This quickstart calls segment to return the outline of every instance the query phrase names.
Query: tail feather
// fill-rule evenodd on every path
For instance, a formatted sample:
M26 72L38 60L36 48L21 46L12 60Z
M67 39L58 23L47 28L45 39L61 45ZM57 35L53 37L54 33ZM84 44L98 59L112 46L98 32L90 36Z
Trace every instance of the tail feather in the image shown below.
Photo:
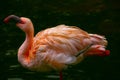
M90 36L90 38L93 43L94 44L98 44L106 46L107 45L107 41L105 37L106 36L102 36L97 34L89 34Z

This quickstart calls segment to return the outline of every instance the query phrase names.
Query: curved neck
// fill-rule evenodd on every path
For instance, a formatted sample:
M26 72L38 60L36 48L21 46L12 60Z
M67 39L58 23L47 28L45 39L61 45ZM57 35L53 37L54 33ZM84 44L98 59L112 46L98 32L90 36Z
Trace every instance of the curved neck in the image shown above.
M28 63L29 55L29 51L31 48L33 40L34 34L34 29L30 29L32 30L30 32L26 32L26 38L22 45L20 47L18 51L18 59L20 63L24 66L26 66Z

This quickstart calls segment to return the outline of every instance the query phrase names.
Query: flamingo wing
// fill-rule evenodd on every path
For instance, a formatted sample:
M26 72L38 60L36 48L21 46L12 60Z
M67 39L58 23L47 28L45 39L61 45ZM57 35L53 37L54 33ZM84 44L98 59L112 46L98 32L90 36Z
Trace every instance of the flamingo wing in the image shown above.
M65 26L66 25L59 25L59 26L52 28L50 28L40 32L35 36L31 52L32 52L31 55L36 54L40 56L41 60L42 60L46 63L51 65L56 68L61 68L65 67L66 64L71 64L75 62L76 60L76 56L80 50L84 49L89 43L88 41L88 44L84 44L83 40L84 41L85 41L89 39L88 33L78 28Z

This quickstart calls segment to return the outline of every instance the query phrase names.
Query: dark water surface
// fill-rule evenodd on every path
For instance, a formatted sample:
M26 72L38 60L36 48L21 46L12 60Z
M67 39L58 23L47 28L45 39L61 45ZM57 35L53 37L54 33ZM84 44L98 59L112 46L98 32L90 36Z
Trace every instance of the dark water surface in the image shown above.
M14 14L20 16L28 17L32 20L35 27L35 33L46 28L54 26L61 24L72 25L77 26L91 33L95 33L103 35L105 35L109 43L107 49L109 49L111 52L110 56L106 57L90 57L86 58L83 62L75 66L71 66L68 70L63 71L64 80L120 80L120 52L119 54L120 46L120 25L119 27L120 21L119 23L120 19L119 13L120 15L119 8L120 10L119 4L117 0L65 0L33 0L7 0L9 1L4 0L0 2L0 80L59 80L59 74L56 72L41 73L39 72L33 72L23 68L19 63L17 60L17 50L24 40L25 36L23 32L16 27L14 21L9 24L5 24L3 23L3 19L7 16L11 14Z

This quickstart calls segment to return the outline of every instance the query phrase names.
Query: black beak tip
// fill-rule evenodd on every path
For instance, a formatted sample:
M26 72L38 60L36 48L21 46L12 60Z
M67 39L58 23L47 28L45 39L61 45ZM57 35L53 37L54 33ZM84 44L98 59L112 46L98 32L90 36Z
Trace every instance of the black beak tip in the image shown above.
M20 19L21 18L15 15L11 15L7 17L4 19L5 24L6 23L7 23L12 20L16 21L14 22L17 23L23 23L21 24L25 23Z

